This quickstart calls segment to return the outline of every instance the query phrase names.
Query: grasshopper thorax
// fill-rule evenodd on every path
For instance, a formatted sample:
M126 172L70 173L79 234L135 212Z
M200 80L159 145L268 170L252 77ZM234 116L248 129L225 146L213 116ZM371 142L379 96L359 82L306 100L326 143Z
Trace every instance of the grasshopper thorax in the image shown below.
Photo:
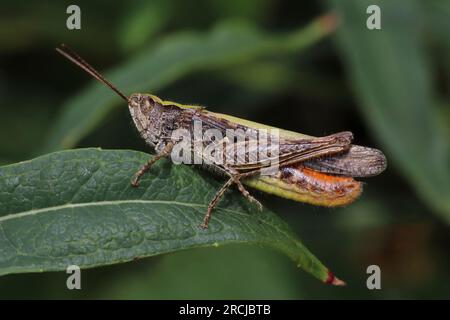
M130 96L128 102L129 110L134 123L141 136L150 145L154 146L166 140L170 140L173 130L179 128L181 124L180 121L183 117L183 111L178 107L174 105L164 105L158 97L152 95L135 93Z

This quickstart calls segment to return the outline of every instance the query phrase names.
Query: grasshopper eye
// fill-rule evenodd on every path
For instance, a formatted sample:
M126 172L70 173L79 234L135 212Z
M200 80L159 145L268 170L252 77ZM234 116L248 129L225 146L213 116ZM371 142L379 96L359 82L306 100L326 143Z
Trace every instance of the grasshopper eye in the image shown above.
M147 115L152 109L154 105L154 100L148 95L136 93L130 96L129 103L129 108L131 113L132 111L132 114L138 114L136 113Z

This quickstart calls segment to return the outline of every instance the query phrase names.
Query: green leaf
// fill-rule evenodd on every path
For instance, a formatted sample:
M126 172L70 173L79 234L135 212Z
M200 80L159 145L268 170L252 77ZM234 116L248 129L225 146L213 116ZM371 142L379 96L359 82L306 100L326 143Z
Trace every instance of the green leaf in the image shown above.
M421 26L417 19L422 13L419 1L383 1L363 0L357 1L337 0L331 2L342 19L342 26L337 34L337 39L358 99L360 109L367 122L381 143L391 164L397 167L415 188L418 195L438 214L450 223L450 179L448 141L438 120L438 109L429 74L429 67L426 63L426 56L423 48ZM368 30L366 26L366 8L373 3L381 7L381 30Z
M139 188L130 187L130 178L150 156L144 153L132 151L105 151L97 149L79 149L50 154L28 161L0 168L0 274L63 270L69 265L74 264L84 268L113 264L173 251L204 246L218 246L230 243L245 243L271 247L286 254L305 270L326 283L332 280L331 273L299 241L284 222L268 210L259 212L237 193L227 195L215 211L208 230L202 230L199 226L208 204L221 183L208 175L202 176L189 167L172 165L167 161L158 162L144 178Z
M129 52L139 48L167 24L168 24L174 11L173 3L166 1L156 0L158 1L145 2L147 1L133 3L133 5L123 19L119 32L118 39L121 46L125 52Z
M297 276L284 257L273 252L252 246L236 245L231 245L218 248L205 248L179 252L165 256L155 264L140 265L139 272L128 271L115 281L109 281L98 291L104 294L93 298L108 299L263 299L299 299L304 298L298 290L302 283L294 280ZM147 281L142 281L143 277ZM204 272L208 270L213 272Z
M195 71L223 67L251 61L256 58L266 55L280 54L298 51L311 45L330 33L335 29L335 22L332 16L325 16L318 19L306 27L281 36L271 36L261 32L251 26L237 22L221 24L207 34L193 33L187 33L179 34L166 38L155 46L151 46L123 65L111 72L106 72L106 77L125 93L130 94L134 92L154 92L190 73ZM63 107L62 112L56 120L42 153L73 147L84 137L92 131L119 103L123 103L116 95L98 83L93 83L90 87L69 100Z

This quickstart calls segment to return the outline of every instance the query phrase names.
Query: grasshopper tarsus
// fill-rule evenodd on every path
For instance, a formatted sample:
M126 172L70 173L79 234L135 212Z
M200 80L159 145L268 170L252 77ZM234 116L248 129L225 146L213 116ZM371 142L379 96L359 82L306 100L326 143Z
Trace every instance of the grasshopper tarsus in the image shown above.
M204 221L198 226L203 229L208 229L208 227L209 221Z
M135 188L139 187L140 183L138 179L137 178L133 178L133 180L131 182L131 186Z
M143 175L150 169L145 167L147 166L144 166L139 169L139 170L135 175L131 181L131 186L135 188L139 187L140 183L140 180Z

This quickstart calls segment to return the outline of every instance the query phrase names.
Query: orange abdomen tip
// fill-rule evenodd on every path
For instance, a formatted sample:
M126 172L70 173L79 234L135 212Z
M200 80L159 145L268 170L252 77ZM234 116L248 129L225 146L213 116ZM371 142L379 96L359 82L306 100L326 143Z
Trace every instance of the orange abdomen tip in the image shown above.
M280 178L293 186L304 194L305 202L317 205L332 207L335 206L343 206L351 203L358 198L362 191L362 184L350 177L336 176L320 172L299 165L280 169L281 174Z

